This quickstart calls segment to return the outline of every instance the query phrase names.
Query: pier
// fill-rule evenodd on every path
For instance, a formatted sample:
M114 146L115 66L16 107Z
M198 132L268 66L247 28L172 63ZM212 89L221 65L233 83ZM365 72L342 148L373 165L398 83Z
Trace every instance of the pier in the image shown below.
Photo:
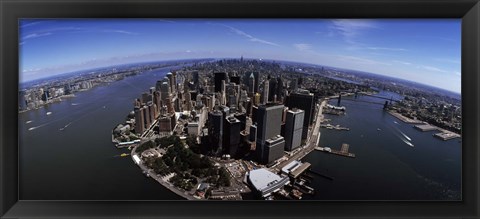
M351 153L348 152L349 148L349 144L345 144L345 143L341 145L341 150L338 150L332 149L328 147L317 147L314 149L320 151L337 155L353 158L357 157L356 156L355 154Z

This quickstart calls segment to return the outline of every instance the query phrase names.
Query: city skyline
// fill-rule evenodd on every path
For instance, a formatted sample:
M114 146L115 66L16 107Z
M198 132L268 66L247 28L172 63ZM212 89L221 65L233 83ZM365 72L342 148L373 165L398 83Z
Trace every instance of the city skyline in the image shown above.
M385 20L373 20L359 19L355 20L299 19L291 20L279 19L101 19L23 19L19 21L20 71L20 83L64 73L101 67L138 62L198 58L258 58L301 62L369 72L413 81L460 93L461 84L460 55L460 19Z

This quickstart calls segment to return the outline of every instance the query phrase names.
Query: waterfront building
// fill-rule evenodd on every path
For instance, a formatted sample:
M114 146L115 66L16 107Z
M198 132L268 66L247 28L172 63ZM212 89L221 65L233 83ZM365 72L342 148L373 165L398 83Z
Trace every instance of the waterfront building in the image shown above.
M166 76L168 79L170 91L172 93L176 92L174 90L174 85L175 83L173 79L173 74L170 72L169 71L166 75Z
M162 82L161 87L161 99L165 104L167 99L168 98L170 97L170 92L169 85L166 81Z
M312 124L313 120L313 116L315 107L314 102L314 95L308 91L306 90L302 90L298 89L297 92L291 93L288 97L286 102L286 106L290 108L297 108L303 110L305 113L303 125L302 135L302 139L306 139L307 137L308 131L308 127Z
M260 196L265 198L269 196L273 193L283 188L284 186L289 184L291 182L287 176L280 176L272 172L265 168L261 169L256 169L248 172L248 183L253 187L255 192Z
M263 155L262 160L261 162L265 164L270 164L280 158L284 155L285 142L284 137L280 136L282 135L278 135L273 137L266 140L264 145L262 145L263 149Z
M156 115L154 104L150 101L147 106L148 106L148 108L150 119L149 117L150 123L153 123L155 121Z
M284 105L277 105L272 104L268 105L263 105L259 106L256 118L257 127L256 152L258 160L263 163L271 163L273 158L277 159L281 157L276 157L279 155L278 151L278 146L282 145L281 151L283 155L284 140L283 137L279 138L281 130L281 123ZM267 144L267 140L272 140L270 141Z
M285 129L285 150L290 151L291 151L297 148L301 145L301 140L303 128L303 125L305 113L303 110L294 108L295 109L288 110L286 114Z
M137 135L139 135L143 133L145 129L144 126L144 118L143 110L139 107L141 106L135 106L134 110L135 116L135 131Z
M143 113L144 125L147 130L149 128L151 124L149 111L147 106L143 106L142 109Z

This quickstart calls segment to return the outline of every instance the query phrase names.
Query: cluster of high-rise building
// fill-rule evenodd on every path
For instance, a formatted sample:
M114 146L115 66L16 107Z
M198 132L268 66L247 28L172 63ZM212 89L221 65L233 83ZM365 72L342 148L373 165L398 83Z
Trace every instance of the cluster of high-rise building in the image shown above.
M202 96L198 101L204 105L208 114L204 127L188 124L188 133L198 134L204 146L209 146L210 154L216 156L242 157L250 153L259 163L270 164L283 156L285 151L292 151L301 146L302 140L306 139L309 125L312 124L312 118L314 107L314 99L312 94L304 90L300 90L296 85L294 90L283 81L281 76L275 77L269 76L262 78L258 72L250 72L239 75L235 73L215 72L212 77L199 78L198 71L184 72L186 78L191 78L190 83L184 85L185 90L183 96L188 99L193 97L191 92L187 92L187 87L195 89L195 96Z
M248 156L264 164L270 164L284 156L285 151L292 151L300 147L307 136L314 112L314 95L307 91L298 88L298 81L283 80L281 75L272 76L268 75L262 75L257 72L218 72L210 73L206 71L200 73L196 69L167 73L165 78L156 82L155 86L135 101L134 106L135 132L140 136L148 130L158 128L158 135L171 135L176 129L178 134L195 136L210 156L226 156L240 158Z

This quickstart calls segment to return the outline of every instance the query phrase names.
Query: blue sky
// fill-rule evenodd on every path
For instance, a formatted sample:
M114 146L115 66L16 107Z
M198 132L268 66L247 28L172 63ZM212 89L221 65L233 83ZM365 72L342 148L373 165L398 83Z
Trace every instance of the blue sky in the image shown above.
M24 82L40 78L74 71L111 65L147 61L193 58L238 58L242 55L246 58L256 58L286 60L317 64L363 71L392 76L431 85L460 93L461 81L461 19L438 19L432 20L420 19L376 19L372 20L362 19L269 19L87 19L21 19L20 24L20 81Z

